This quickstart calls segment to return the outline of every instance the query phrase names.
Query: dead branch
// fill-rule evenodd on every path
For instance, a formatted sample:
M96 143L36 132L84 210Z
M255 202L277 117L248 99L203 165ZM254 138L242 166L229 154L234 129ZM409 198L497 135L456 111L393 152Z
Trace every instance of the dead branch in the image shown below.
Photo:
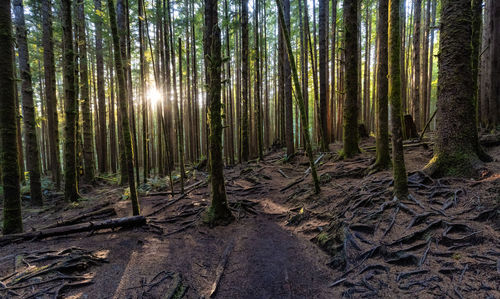
M220 262L217 268L216 273L215 281L214 282L209 293L209 297L212 298L216 293L219 284L225 269L230 254L234 246L234 242L231 242L226 248L223 254Z

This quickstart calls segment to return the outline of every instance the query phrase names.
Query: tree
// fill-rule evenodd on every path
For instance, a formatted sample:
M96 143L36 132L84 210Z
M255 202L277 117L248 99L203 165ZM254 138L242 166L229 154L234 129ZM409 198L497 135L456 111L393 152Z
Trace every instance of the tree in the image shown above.
M320 98L320 127L320 143L322 151L328 151L329 138L328 129L328 88L329 84L328 79L328 41L329 7L329 0L320 0L319 3L319 64Z
M95 18L95 44L96 62L97 84L97 99L98 103L99 127L100 147L98 151L98 165L100 173L105 173L107 170L107 137L106 116L106 103L104 83L104 71L103 50L102 29L103 25L101 5L101 0L94 0L94 4L96 13Z
M491 52L490 56L492 60L491 63L491 73L490 77L491 87L490 104L489 104L491 111L489 114L489 123L492 128L496 128L500 123L500 84L499 80L500 74L500 3L497 1L492 1L491 16L492 27L491 40Z
M358 12L358 1L354 0L344 0L344 21L345 43L345 100L343 116L344 117L343 130L343 149L341 155L346 158L352 157L359 153L358 140L358 93L359 53L359 41L358 37L359 31Z
M65 185L64 194L67 201L77 201L79 197L78 190L78 184L76 160L77 121L78 107L75 92L75 63L73 45L73 36L72 21L71 0L62 0L61 10L62 14L63 40L64 51L63 60L64 87L65 101L65 115L66 119L65 123L64 160L65 165L64 176Z
M128 113L127 88L125 80L124 67L122 63L122 59L120 43L117 24L115 8L113 0L107 0L108 5L109 19L112 35L114 60L115 64L117 81L118 81L118 91L119 113L121 116L122 132L122 136L128 177L128 181L130 190L130 197L132 205L133 215L140 215L140 208L135 184L134 169L134 163L132 145L130 130Z
M467 0L443 0L442 5L440 35L440 54L438 63L439 71L437 110L437 132L434 152L434 156L425 168L428 173L437 177L449 175L458 176L476 176L478 169L482 167L481 161L491 160L482 150L479 144L476 125L473 99L474 95L471 58L472 48L471 2Z
M390 165L391 160L389 152L389 137L388 133L389 129L388 124L388 0L379 0L378 9L378 53L377 82L377 99L376 112L378 123L377 121L376 136L376 161L373 167L374 170L383 169L387 169Z
M407 197L408 193L407 181L407 177L404 159L401 108L401 72L400 57L401 37L400 16L400 5L399 0L389 0L389 13L388 36L388 76L389 80L388 95L391 107L392 143L393 168L394 184L394 196L401 200Z
M287 55L289 60L295 89L297 106L299 108L302 124L303 122L302 131L304 138L305 147L308 158L314 185L315 193L319 193L320 189L319 180L317 175L315 163L313 155L308 126L308 123L305 111L305 107L300 84L298 77L298 73L291 45L290 38L289 27L287 27L283 5L280 0L275 0L278 7L279 22L284 43L287 51Z
M255 41L254 45L255 51L255 63L254 67L255 71L255 75L254 100L255 108L257 133L258 153L258 157L263 160L263 136L262 127L261 96L261 85L260 60L259 37L259 21L258 17L259 11L259 0L255 0L254 15L254 35Z
M294 146L293 114L293 107L292 88L290 62L289 58L286 53L286 45L284 45L284 50L282 54L281 59L283 59L283 68L282 72L284 83L283 87L284 91L283 95L285 115L285 138L287 150L287 157L290 158L294 155L295 151ZM283 9L285 25L283 28L290 28L290 0L283 0ZM282 28L282 35L284 34ZM287 43L284 40L283 43Z
M24 14L23 0L14 0L13 4L14 8L17 46L18 44L19 64L20 74L22 82L22 87L21 91L22 101L23 120L25 133L26 155L27 167L30 179L30 189L31 201L33 205L41 206L43 202L42 197L40 177L40 166L39 149L37 139L35 112L33 96L32 80L29 59L29 55Z
M22 223L18 157L17 144L16 108L14 63L12 25L10 1L0 1L0 37L0 71L0 96L2 99L0 102L0 160L1 166L2 184L4 192L3 207L3 234L8 234L19 233L23 231Z
M241 56L242 64L241 76L242 84L242 101L241 132L242 143L241 148L242 161L248 161L249 157L249 124L248 117L249 85L248 87L249 79L249 63L248 58L249 54L248 37L248 0L242 0L241 20L242 52Z
M78 0L76 8L76 17L78 25L78 41L80 66L81 104L83 125L82 123L83 131L83 147L84 169L84 177L86 181L92 183L95 175L94 166L93 134L92 127L92 117L90 109L89 83L88 74L87 52L86 33L85 25L84 0ZM105 113L99 117L105 120ZM100 142L100 146L102 147L102 142Z
M232 221L233 217L227 203L223 172L224 166L222 155L222 123L221 114L222 110L221 99L221 70L222 66L221 49L221 33L218 25L217 4L218 0L205 0L204 48L207 90L207 99L209 104L210 148L209 152L210 158L210 174L211 196L211 204L206 213L206 217L205 221L211 225L226 224Z
M413 113L414 120L417 130L421 129L420 128L420 112L421 114L420 108L420 58L421 22L421 12L422 0L414 0L414 21L413 48L413 62L414 74L413 97L412 101Z
M47 104L48 132L50 160L50 166L52 174L52 178L55 183L56 189L60 189L61 179L60 152L58 128L59 124L57 107L56 88L56 82L54 56L54 48L52 22L51 0L42 0L42 39L45 86L45 96Z

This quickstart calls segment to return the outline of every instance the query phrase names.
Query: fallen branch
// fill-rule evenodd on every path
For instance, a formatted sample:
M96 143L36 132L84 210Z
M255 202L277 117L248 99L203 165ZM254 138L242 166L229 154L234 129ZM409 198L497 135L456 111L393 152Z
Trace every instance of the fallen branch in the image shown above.
M52 225L48 226L42 229L47 229L51 228L67 226L76 224L81 223L87 221L93 221L100 218L112 217L117 215L115 209L111 207L107 208L106 208L95 211L92 211L82 215L72 218L58 222Z
M214 282L212 285L209 295L210 298L214 297L223 274L230 254L234 246L233 242L231 242L226 248L222 256L222 258L217 268L216 273L216 277Z
M41 239L58 236L66 235L83 232L93 231L112 228L125 227L136 227L144 225L147 219L143 216L134 216L130 217L117 218L94 222L89 222L72 225L46 229L31 232L8 235L0 237L0 247L16 241L24 241L36 239Z

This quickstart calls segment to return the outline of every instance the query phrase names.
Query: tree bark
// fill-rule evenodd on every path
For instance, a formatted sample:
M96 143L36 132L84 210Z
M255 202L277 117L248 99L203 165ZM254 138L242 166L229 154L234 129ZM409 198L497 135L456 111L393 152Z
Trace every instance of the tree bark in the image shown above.
M99 124L94 124L99 127L100 146L98 159L99 173L105 173L108 169L107 153L108 155L107 144L107 137L106 116L106 104L104 82L104 71L102 31L103 22L102 15L101 0L94 0L95 10L96 10L95 23L95 46L96 60L97 82L97 88L99 119Z
M222 125L221 112L222 108L221 101L221 70L222 66L221 49L221 33L218 25L217 4L218 0L205 0L205 13L204 36L204 58L206 72L207 94L207 98L210 108L210 137L210 174L211 196L211 204L206 213L205 217L205 221L211 225L226 224L232 221L233 217L227 203L223 171L224 165L222 154Z
M413 112L413 116L417 131L420 130L420 91L420 55L421 25L421 12L422 0L414 0L414 7L415 5L414 16L415 20L414 23L413 46L413 62L412 62L414 70L413 85L413 95L412 102Z
M344 145L341 155L346 158L352 157L359 153L358 140L358 93L359 55L359 43L358 2L355 0L344 0L344 21L345 43L345 53L346 57L345 62L345 102L343 115L344 119L343 141Z
M61 8L62 12L63 40L64 51L63 62L65 105L65 114L66 118L65 127L65 138L64 147L65 169L64 173L65 187L65 198L69 201L77 201L79 197L78 190L77 165L77 122L78 108L75 90L75 55L73 43L73 34L72 21L71 0L62 0Z
M389 14L388 37L388 76L389 80L388 95L391 107L392 143L393 168L394 184L394 196L401 200L405 199L408 194L407 177L404 158L403 145L403 140L401 116L401 72L400 57L401 37L400 16L400 5L399 0L389 0Z
M328 151L329 140L328 119L328 96L329 94L328 89L329 85L328 78L328 35L329 13L329 0L319 0L319 65L320 97L320 109L319 113L320 117L320 144L321 150L325 152Z
M29 172L31 203L36 206L40 206L43 204L40 177L40 165L39 150L37 138L34 102L33 97L33 92L31 72L29 62L29 54L24 13L24 6L22 0L13 0L16 32L16 36L19 58L19 67L22 84L21 94L22 98L23 121L25 133L25 143L27 167Z
M47 105L47 116L48 122L50 158L50 166L52 174L52 179L55 184L56 189L60 189L61 181L60 150L58 128L59 124L57 108L56 87L53 34L52 23L51 0L42 0L42 36L43 56L44 68L45 90Z
M80 63L81 106L82 110L83 130L84 177L86 181L92 183L94 180L95 171L94 170L94 159L92 123L92 117L90 109L89 83L88 74L87 52L86 35L85 25L84 0L78 0L77 3L76 19L78 24L78 40ZM105 120L105 114L100 117Z
M471 0L443 0L441 16L438 96L436 122L437 120L437 132L435 145L434 156L425 169L430 174L437 177L450 175L455 176L478 176L478 170L482 167L481 159L485 161L489 158L482 150L479 144L475 118L473 98L473 85L471 57L472 51L471 41L472 37L471 10Z
M108 0L109 19L112 35L114 53L114 57L118 86L118 97L122 126L123 144L125 153L125 157L128 176L128 180L130 191L130 197L132 205L133 215L140 215L140 208L135 184L134 169L134 163L132 145L132 140L130 134L129 118L128 117L127 88L124 73L124 67L122 64L122 58L118 33L115 8L113 0Z
M16 109L15 85L13 39L10 1L0 1L0 37L0 70L0 95L2 99L0 102L0 161L2 180L3 194L3 235L21 233L23 230L21 210L21 204L19 178L18 149L16 117L17 116Z
M242 63L241 77L242 83L242 98L241 133L242 143L241 147L242 155L242 161L248 161L249 157L249 126L248 113L249 103L248 105L249 97L249 88L248 84L249 70L249 63L248 58L249 54L248 37L248 0L242 0L241 20L242 52L242 57L241 55Z

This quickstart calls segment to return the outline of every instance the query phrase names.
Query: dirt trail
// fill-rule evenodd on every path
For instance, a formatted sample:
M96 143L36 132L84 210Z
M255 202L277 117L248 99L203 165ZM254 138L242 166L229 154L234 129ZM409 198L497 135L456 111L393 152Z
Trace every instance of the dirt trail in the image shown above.
M312 242L336 220L336 205L350 199L367 181L363 172L373 156L367 152L352 161L339 162L330 156L323 159L319 168L323 189L320 196L313 195L309 177L287 189L283 189L304 176L307 166L305 156L298 155L292 163L282 163L283 152L272 152L263 162L234 166L225 170L228 199L236 219L232 224L224 227L210 228L201 224L200 215L209 203L209 191L206 183L206 174L202 171L191 171L185 186L193 186L186 197L153 194L156 190L141 196L142 214L148 216L148 226L126 230L110 230L8 245L0 249L0 281L15 270L33 269L33 265L27 266L22 260L32 252L43 250L59 251L73 247L103 253L107 258L107 263L91 264L71 274L87 274L92 278L93 284L65 288L60 294L65 298L157 298L173 292L184 293L185 298L208 298L224 251L231 245L231 250L214 298L336 298L341 296L342 288L328 286L344 273L337 267L330 267L335 259ZM51 198L45 208L37 210L25 207L25 229L44 227L62 219L70 218L108 202L116 211L118 217L128 216L131 210L128 200L119 200L124 190L105 183L84 195L87 199L76 206L65 203L60 196ZM494 201L495 192L500 185L500 146L489 151L498 160L488 166L493 174L474 186L471 194L480 197L484 206ZM427 148L410 148L406 150L408 171L419 170L432 155ZM391 172L381 172L367 179L380 181L379 191L383 193ZM398 291L398 285L390 286L386 284L378 296L393 294L403 297L412 294ZM498 237L498 224L490 224L492 231L484 233L487 239ZM396 270L391 268L390 275L380 277L389 281L394 280ZM26 296L42 289L41 287L19 294ZM53 293L47 293L39 298L53 298ZM484 247L484 251L499 249ZM396 226L407 218L396 221ZM0 299L4 295L0 287Z

